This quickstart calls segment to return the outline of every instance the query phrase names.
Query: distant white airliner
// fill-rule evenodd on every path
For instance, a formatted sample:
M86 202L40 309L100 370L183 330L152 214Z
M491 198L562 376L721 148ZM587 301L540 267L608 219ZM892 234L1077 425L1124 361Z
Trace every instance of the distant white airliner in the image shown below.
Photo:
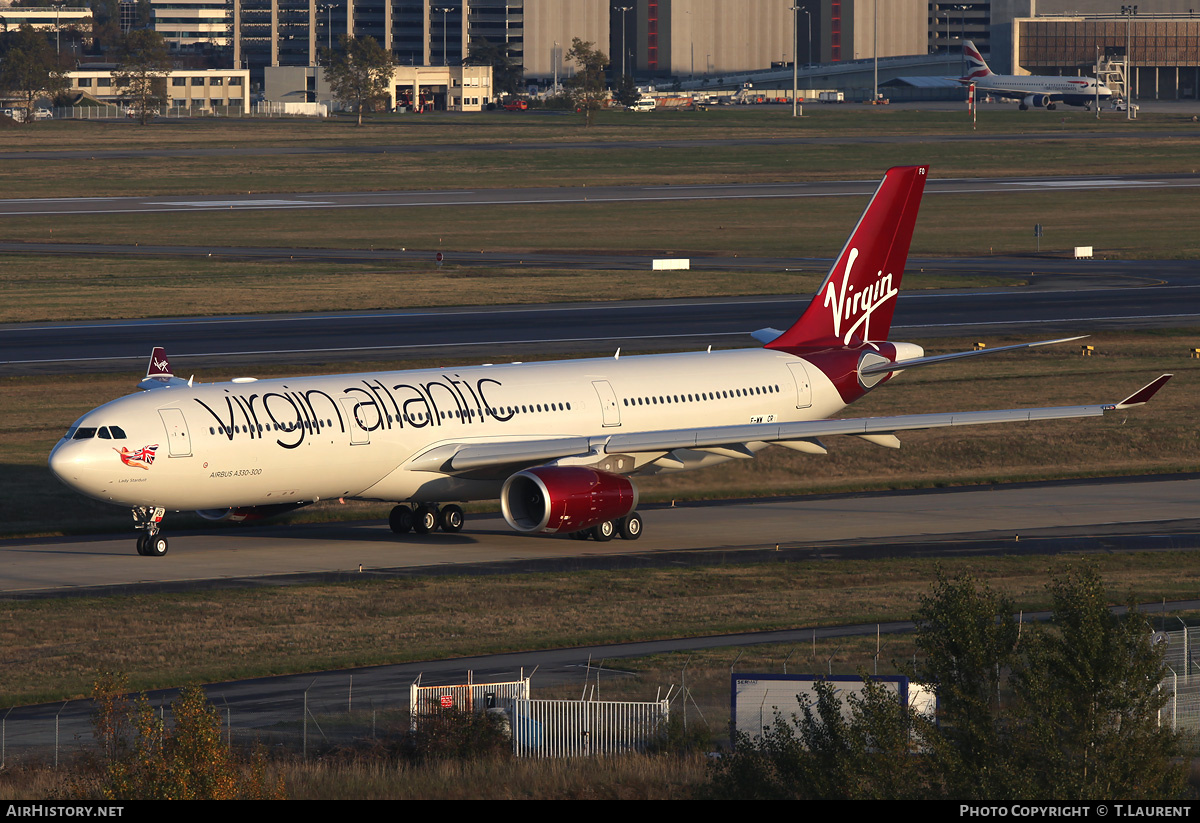
M693 469L750 457L773 444L808 454L825 454L822 436L852 435L886 447L899 447L898 432L941 427L1092 416L1146 402L1170 376L1165 375L1123 401L1095 405L835 419L830 417L903 369L1059 341L1046 341L927 357L916 344L886 341L928 170L922 166L889 169L821 288L803 314L787 331L766 329L753 333L763 348L549 362L258 380L252 378L202 385L173 376L163 348L155 348L141 392L109 402L77 419L52 451L49 466L64 483L88 496L133 508L140 555L162 556L168 545L159 528L166 510L198 510L205 518L241 520L278 513L325 499L344 498L395 502L389 522L396 533L461 530L464 514L457 502L498 498L507 523L520 532L566 533L578 537L637 539L643 528L633 476Z
M1097 102L1097 98L1102 101L1112 97L1111 89L1090 77L1050 76L1027 75L1023 76L993 74L973 42L968 40L963 42L963 53L968 65L968 73L958 81L964 84L974 83L977 91L996 96L1020 100L1019 108L1023 111L1033 107L1055 110L1057 102L1089 108Z

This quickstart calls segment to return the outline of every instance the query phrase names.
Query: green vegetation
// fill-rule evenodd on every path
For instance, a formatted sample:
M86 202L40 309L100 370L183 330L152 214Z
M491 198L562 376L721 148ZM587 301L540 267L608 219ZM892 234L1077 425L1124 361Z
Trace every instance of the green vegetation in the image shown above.
M145 695L132 702L127 695L128 687L123 677L103 672L94 685L94 736L100 747L99 757L85 759L68 779L68 794L74 799L101 800L173 800L284 799L282 781L267 779L265 755L261 750L251 762L246 762L227 746L222 734L221 717L199 686L186 686L170 707L171 723L151 705Z
M499 268L407 261L371 263L313 261L308 259L251 261L200 257L156 258L113 256L98 257L9 256L0 265L0 285L8 299L0 308L0 322L26 322L238 314L251 305L256 313L307 311L354 311L441 306L523 304L535 297L538 303L675 298L697 296L802 294L815 292L826 274L815 270L665 271L649 275L646 271L543 268ZM993 288L1025 285L1023 278L919 273L905 277L905 290L943 288Z
M933 178L1062 174L1083 151L1109 174L1190 172L1197 168L1195 141L1188 139L1139 140L1116 138L1103 141L1062 140L943 143L934 150L922 143L777 144L733 145L636 145L625 148L555 148L551 146L523 151L500 147L491 150L296 154L113 158L54 158L52 176L42 164L0 159L0 166L15 190L29 197L303 192L472 189L487 187L642 185L679 185L782 182L878 178L890 166L929 162Z
M749 256L833 257L862 212L863 198L840 197L807 199L513 205L503 208L441 207L314 210L214 211L191 213L74 215L66 232L61 217L10 217L0 227L0 241L339 248L344 249L421 249L466 252L489 251ZM1033 223L1044 225L1043 251L1092 244L1100 257L1143 258L1194 258L1200 255L1200 236L1178 230L1180 223L1200 218L1200 201L1191 189L1142 189L1121 192L1126 214L1119 222L1099 222L1093 200L1073 192L1019 192L991 195L987 201L987 231L981 230L977 195L945 195L926 198L911 246L912 256L1031 254L1034 250Z
M866 679L862 696L850 695L847 714L832 684L818 684L816 703L801 703L793 718L778 715L773 726L759 738L739 736L735 750L714 766L710 795L725 799L949 799L980 803L1025 801L1102 802L1115 797L1177 801L1185 796L1181 738L1158 720L1171 695L1157 688L1166 673L1161 647L1154 647L1150 621L1135 609L1122 618L1110 613L1104 585L1094 568L1071 569L1048 585L1053 600L1054 626L1036 626L1023 637L1011 600L965 576L952 580L939 573L931 594L921 598L911 675L938 695L937 724L917 709L898 705L893 692Z

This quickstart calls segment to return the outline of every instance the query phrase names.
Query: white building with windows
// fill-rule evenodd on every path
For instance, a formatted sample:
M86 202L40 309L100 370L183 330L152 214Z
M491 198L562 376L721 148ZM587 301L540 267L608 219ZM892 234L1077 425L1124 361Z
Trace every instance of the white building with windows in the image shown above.
M188 69L172 71L165 76L166 105L170 108L212 111L232 108L247 111L249 107L249 71L245 69ZM119 79L114 77L114 68L77 70L67 73L71 91L84 93L103 102L121 103Z
M232 4L224 0L151 0L154 28L172 47L185 49L207 45L223 47L231 43Z

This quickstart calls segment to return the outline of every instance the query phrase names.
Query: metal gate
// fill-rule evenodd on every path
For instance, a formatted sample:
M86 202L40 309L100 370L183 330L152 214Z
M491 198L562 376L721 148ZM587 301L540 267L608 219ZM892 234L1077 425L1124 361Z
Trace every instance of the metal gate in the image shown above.
M621 702L518 699L509 704L515 755L544 758L609 755L644 751L665 732L669 716L669 701L645 702Z
M453 685L420 686L417 681L410 686L410 713L414 727L418 717L431 715L446 710L456 710L466 712L481 711L490 707L502 707L512 700L529 698L530 678L523 677L515 681L488 683L472 683Z

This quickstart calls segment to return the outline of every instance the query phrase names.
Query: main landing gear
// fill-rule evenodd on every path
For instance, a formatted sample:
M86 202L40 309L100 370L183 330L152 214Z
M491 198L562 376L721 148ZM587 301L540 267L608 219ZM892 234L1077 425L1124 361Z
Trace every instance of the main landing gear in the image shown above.
M167 540L160 532L159 526L165 513L165 508L136 507L132 511L135 524L135 528L143 530L136 540L137 553L142 556L162 557L168 552L169 545Z
M389 516L389 525L394 534L405 534L411 531L420 535L428 534L440 528L443 532L454 533L462 531L466 519L463 510L459 505L451 504L439 507L435 504L420 504L415 510L403 504L394 507Z
M642 535L643 523L640 515L635 512L625 517L615 521L605 521L593 527L570 533L570 538L578 540L585 540L590 537L598 542L607 542L618 536L626 540L636 540Z

